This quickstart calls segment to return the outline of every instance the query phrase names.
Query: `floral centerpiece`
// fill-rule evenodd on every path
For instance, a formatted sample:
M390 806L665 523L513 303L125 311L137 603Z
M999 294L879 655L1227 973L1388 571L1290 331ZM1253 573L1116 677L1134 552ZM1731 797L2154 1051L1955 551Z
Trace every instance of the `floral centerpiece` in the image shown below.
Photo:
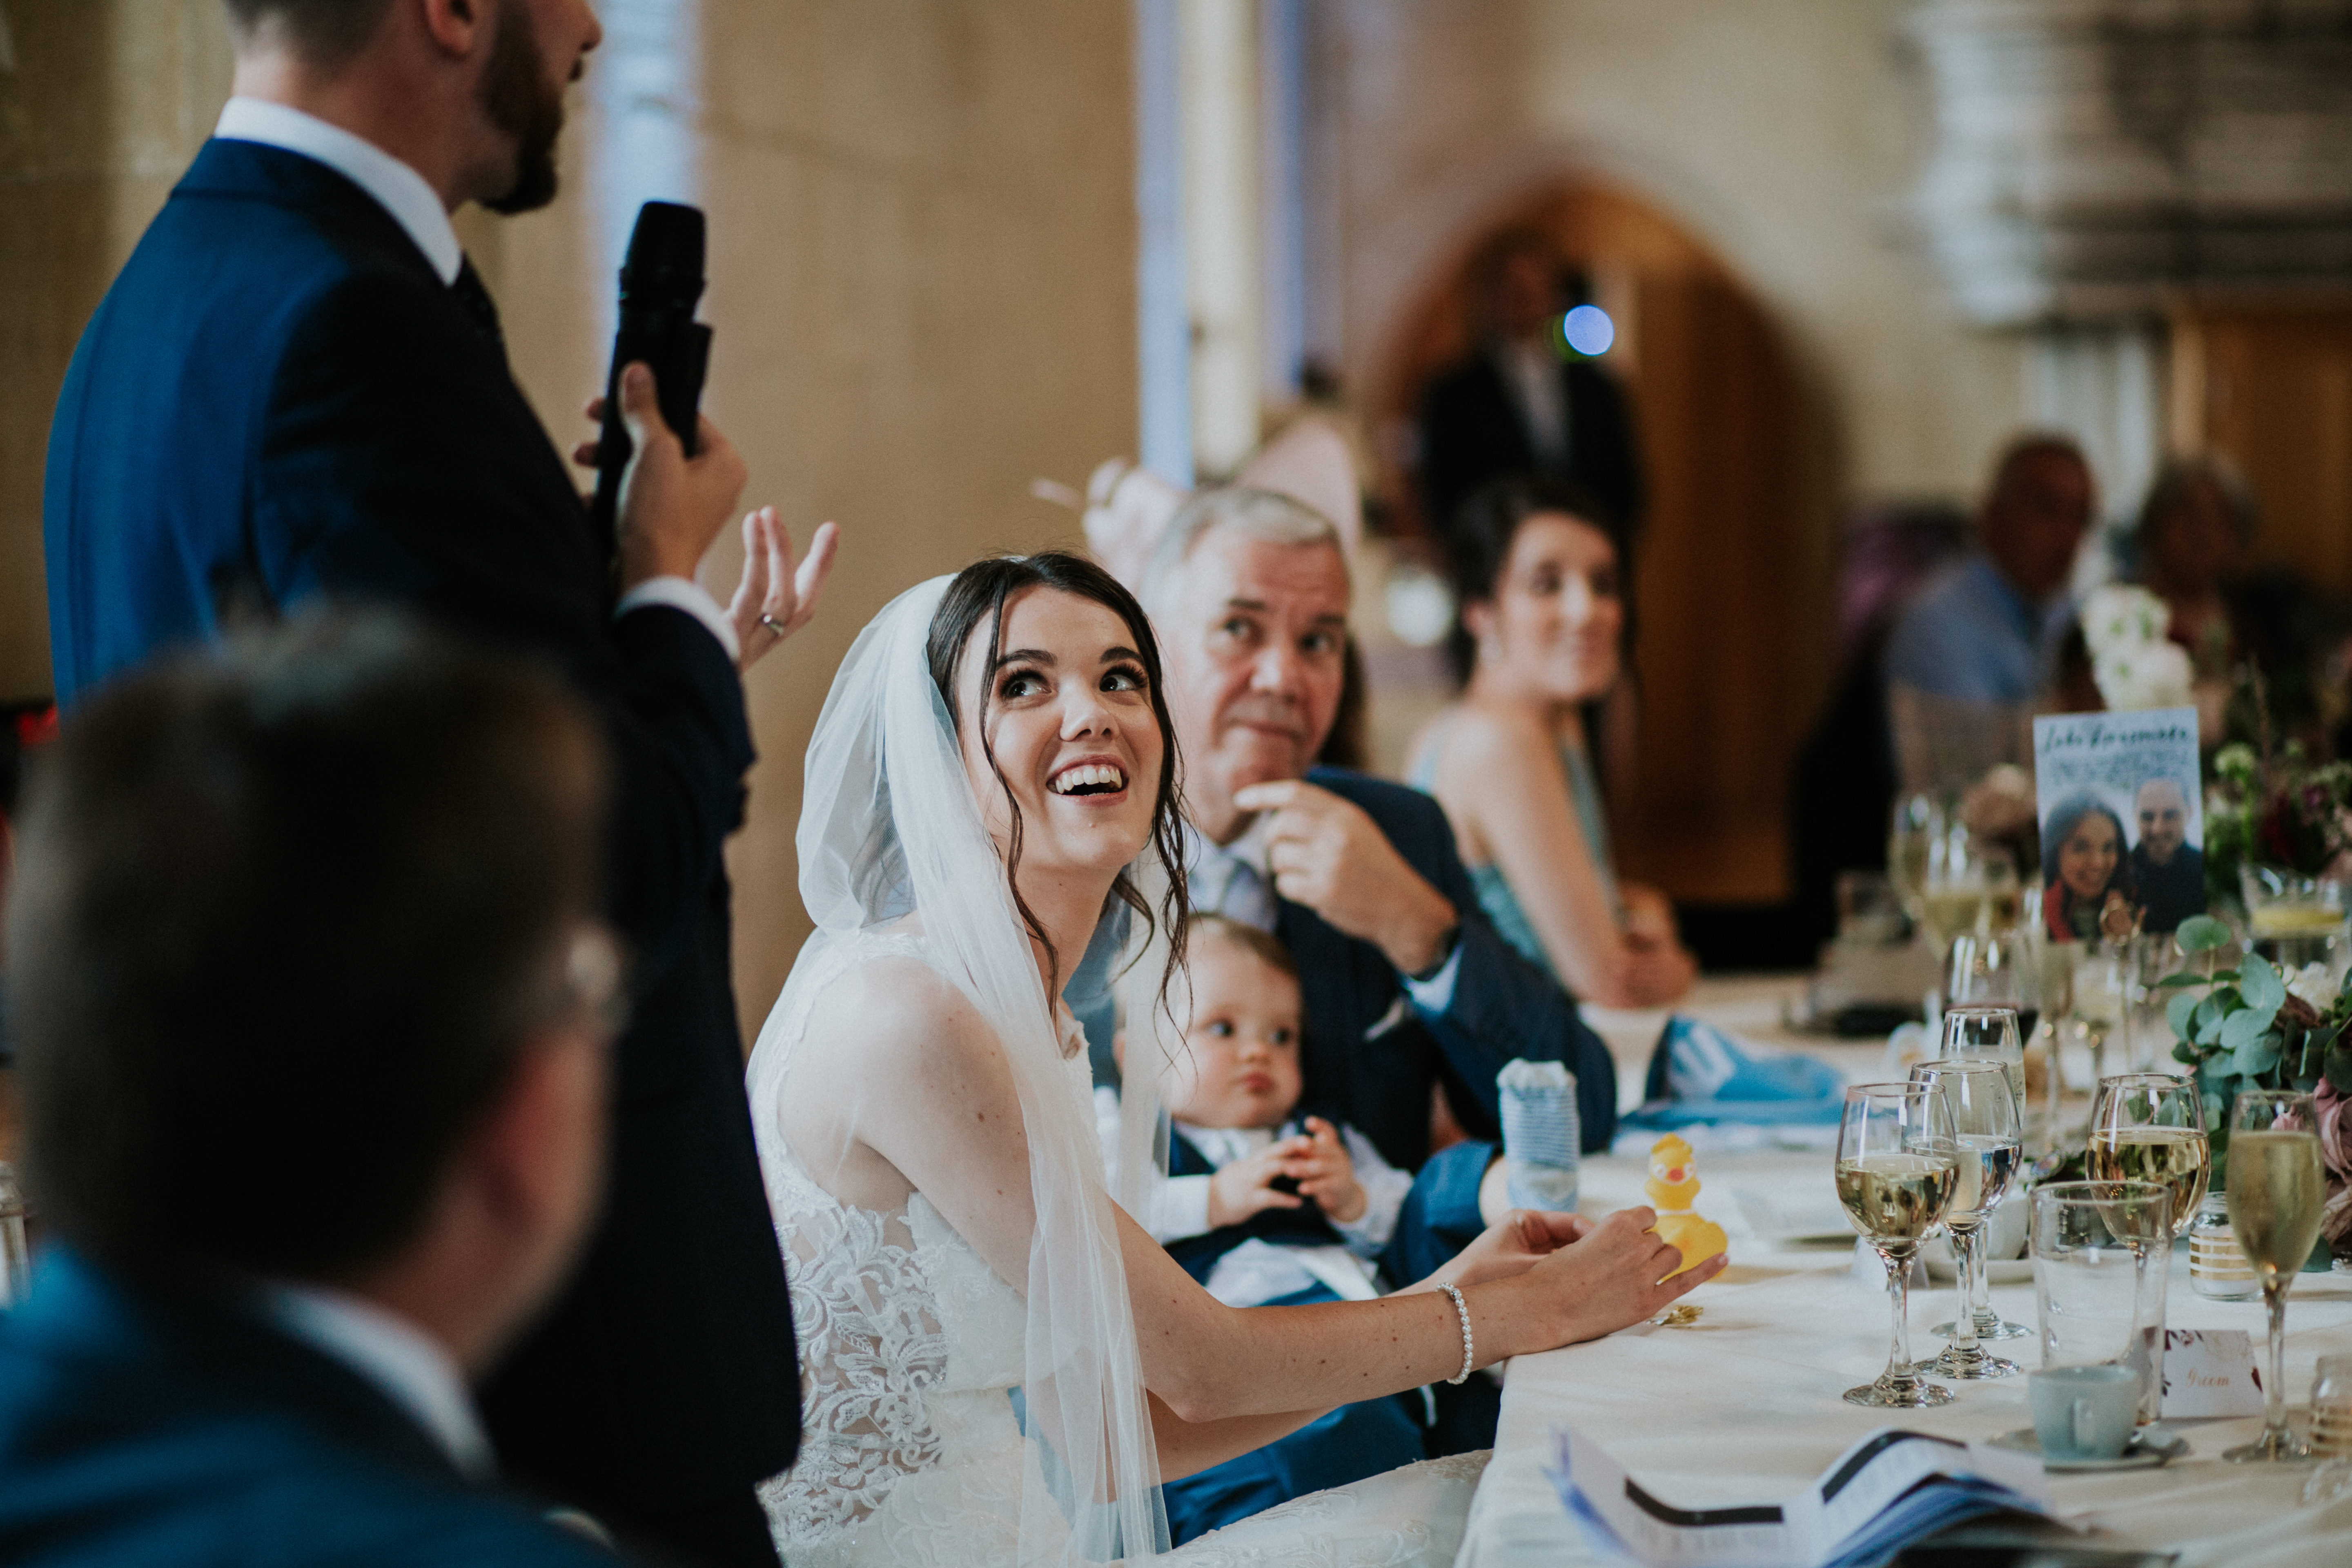
M2251 950L2230 970L2219 967L2220 951L2234 939L2229 926L2206 915L2183 921L2175 937L2184 955L2205 954L2204 967L2170 975L2157 984L2173 991L2166 1014L2177 1039L2173 1058L2192 1068L2199 1083L2211 1143L2213 1186L2218 1191L2226 1184L2227 1111L2236 1094L2245 1089L2291 1088L2314 1093L2318 1103L2329 1193L2322 1237L2336 1257L2352 1257L2352 1115L2345 1114L2352 1097L2352 974L2340 984L2330 984L2325 965L2314 963L2289 975Z

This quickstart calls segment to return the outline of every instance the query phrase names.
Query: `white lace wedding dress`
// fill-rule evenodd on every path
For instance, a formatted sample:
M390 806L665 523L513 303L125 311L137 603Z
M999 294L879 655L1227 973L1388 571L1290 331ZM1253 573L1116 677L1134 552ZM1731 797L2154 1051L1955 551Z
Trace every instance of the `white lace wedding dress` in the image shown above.
M778 1547L793 1568L1013 1568L1018 1559L1020 1496L1044 1485L1039 1445L1023 1436L1015 1402L1024 1375L1025 1301L918 1191L893 1215L841 1204L809 1176L779 1130L776 1106L752 1106L769 1198L787 1264L803 1374L803 1444L796 1467L760 1489ZM1294 1564L1349 1568L1443 1568L1453 1562L1484 1453L1424 1463L1293 1501L1199 1539L1170 1555L1187 1568ZM932 962L919 936L861 933L830 946L762 1037L788 1058L804 1034L812 1002L857 964L880 958ZM1075 1115L1086 1117L1089 1086L1082 1039L1070 1041L1067 1084Z

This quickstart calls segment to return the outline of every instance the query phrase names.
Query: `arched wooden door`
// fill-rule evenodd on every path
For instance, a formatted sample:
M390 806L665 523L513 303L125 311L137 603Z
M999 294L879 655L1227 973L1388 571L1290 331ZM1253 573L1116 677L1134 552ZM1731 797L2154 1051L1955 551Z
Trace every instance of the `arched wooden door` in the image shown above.
M1470 349L1464 274L1486 240L1507 228L1536 226L1555 237L1565 261L1592 277L1595 300L1617 322L1617 341L1602 360L1624 381L1635 408L1649 499L1636 560L1635 697L1612 728L1610 795L1622 871L1692 903L1774 903L1790 894L1786 793L1792 761L1822 699L1831 658L1830 588L1834 532L1817 412L1788 351L1759 304L1718 260L1656 208L1613 186L1580 180L1538 193L1468 232L1394 334L1370 400L1382 427L1408 431L1424 384ZM1393 493L1410 497L1411 443L1389 442ZM1404 528L1421 528L1409 500Z

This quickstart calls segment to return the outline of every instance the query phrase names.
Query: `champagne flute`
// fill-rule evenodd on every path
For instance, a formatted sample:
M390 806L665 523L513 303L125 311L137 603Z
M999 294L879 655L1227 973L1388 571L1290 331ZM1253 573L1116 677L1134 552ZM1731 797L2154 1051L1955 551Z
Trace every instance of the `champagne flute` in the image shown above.
M2024 1059L2017 1009L2005 1004L1970 1002L1950 1007L1945 1015L1943 1058L1997 1060L2007 1068L2012 1091L2020 1107L2021 1146L2022 1142L2022 1108L2026 1102ZM1990 1306L1988 1279L1979 1268L1964 1309L1972 1316L1974 1336L1979 1342L2029 1338L2033 1330L2001 1318ZM1950 1338L1958 1332L1955 1321L1937 1324L1929 1331Z
M1985 1351L1979 1342L1973 1307L1983 1283L1983 1229L1992 1209L2005 1194L2021 1160L2021 1131L2017 1100L2006 1064L1993 1059L1958 1058L1923 1063L1912 1068L1911 1080L1932 1088L1943 1102L1956 1130L1952 1149L1958 1178L1946 1220L1955 1257L1958 1304L1945 1352L1917 1368L1967 1381L2014 1375L2019 1365Z
M2232 1231L2258 1276L2268 1311L2269 1368L2264 1383L2265 1428L2257 1441L2224 1452L2223 1458L2234 1462L2302 1462L2315 1457L2307 1444L2291 1434L2284 1413L2284 1321L2286 1293L2315 1246L2326 1192L2314 1095L2278 1089L2240 1091L2230 1113L2225 1192Z
M1856 1228L1879 1253L1886 1268L1894 1319L1889 1364L1875 1382L1844 1391L1845 1402L1869 1406L1913 1408L1948 1404L1954 1398L1951 1389L1924 1381L1910 1361L1907 1333L1907 1270L1921 1241L1942 1223L1950 1205L1958 1180L1951 1115L1941 1095L1919 1082L1853 1085L1845 1092L1836 1154L1835 1183L1840 1201Z
M2093 1102L2085 1174L2094 1181L2142 1181L2167 1185L2173 1194L2171 1230L2176 1239L2193 1226L2210 1176L2210 1148L2200 1090L2192 1079L2158 1073L2134 1073L2102 1079Z

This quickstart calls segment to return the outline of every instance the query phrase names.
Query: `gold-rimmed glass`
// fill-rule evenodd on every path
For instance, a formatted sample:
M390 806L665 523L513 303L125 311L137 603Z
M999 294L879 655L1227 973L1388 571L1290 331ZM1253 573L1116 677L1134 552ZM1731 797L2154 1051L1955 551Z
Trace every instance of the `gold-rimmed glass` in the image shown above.
M1930 1086L1917 1082L1853 1085L1845 1091L1836 1154L1835 1184L1842 1206L1886 1266L1894 1324L1888 1365L1875 1382L1844 1391L1845 1402L1874 1407L1915 1408L1947 1404L1954 1397L1949 1388L1925 1381L1911 1363L1907 1334L1907 1273L1921 1242L1946 1220L1958 1181L1951 1116L1943 1098Z

